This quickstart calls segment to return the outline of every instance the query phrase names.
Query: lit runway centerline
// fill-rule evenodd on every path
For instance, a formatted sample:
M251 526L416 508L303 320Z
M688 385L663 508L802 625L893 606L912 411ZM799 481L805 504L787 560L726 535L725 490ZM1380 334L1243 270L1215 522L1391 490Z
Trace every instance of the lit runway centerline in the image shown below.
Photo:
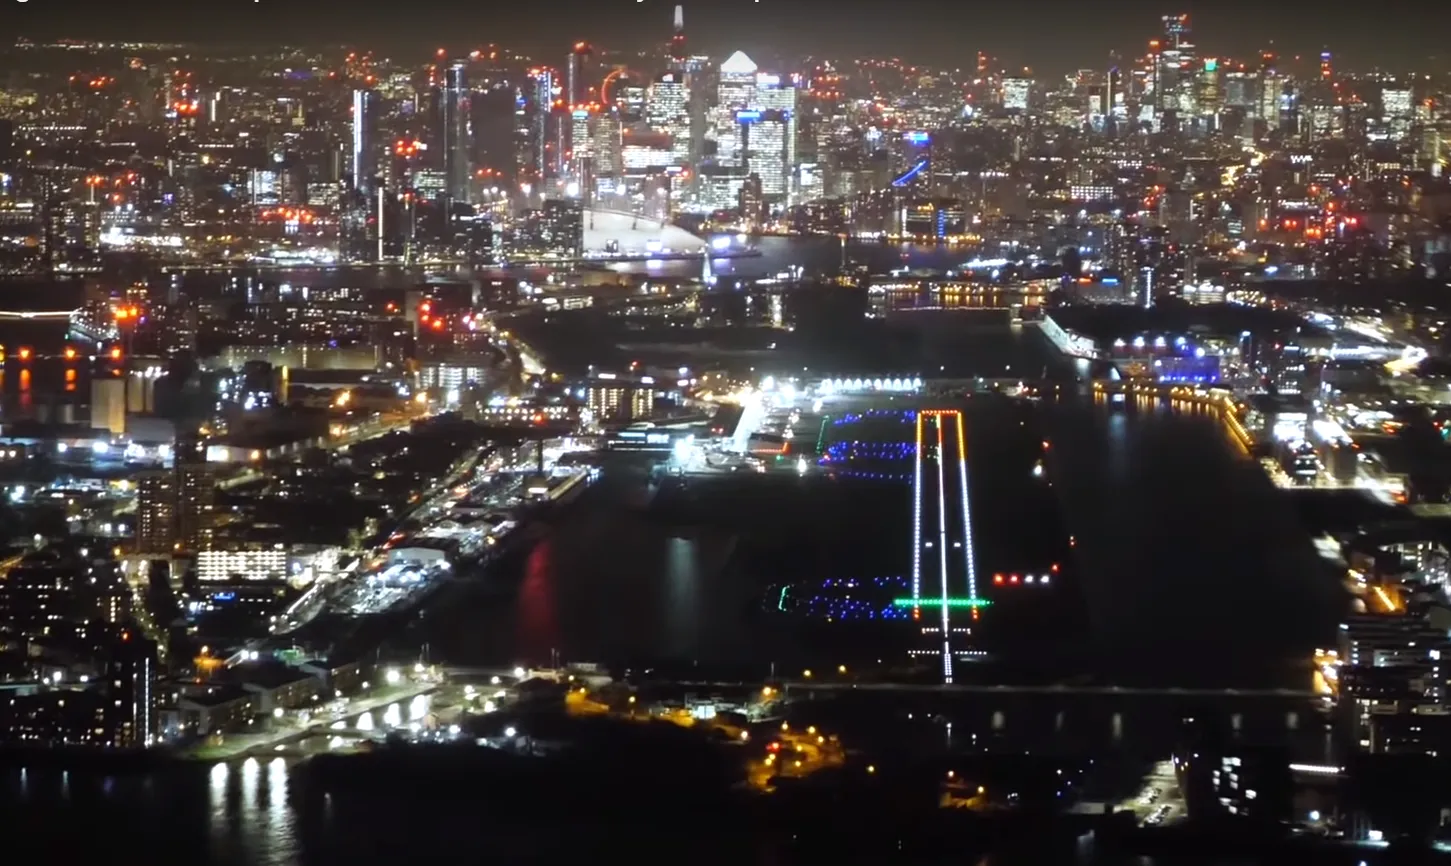
M921 600L921 568L922 530L921 526L923 497L922 482L923 415L919 412L916 418L913 493L913 548L912 571L912 596L915 602ZM920 615L920 611L914 607L914 615Z
M950 607L949 574L947 564L947 552L948 548L945 488L945 475L943 463L944 449L944 434L942 414L934 415L937 429L937 449L935 461L938 479L937 491L939 502L938 518L939 528L938 546L939 552L939 577L941 601L941 624L943 640L943 668L944 682L952 683L952 656L950 644L951 627L950 622Z

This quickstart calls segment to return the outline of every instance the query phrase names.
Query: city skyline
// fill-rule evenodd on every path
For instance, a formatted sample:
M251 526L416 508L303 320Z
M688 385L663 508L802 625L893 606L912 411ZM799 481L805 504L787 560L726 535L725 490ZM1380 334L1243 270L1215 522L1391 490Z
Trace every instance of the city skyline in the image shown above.
M683 4L691 49L723 56L742 49L763 64L802 55L888 57L944 68L966 68L979 50L1013 65L1029 65L1042 75L1107 65L1112 55L1131 56L1142 52L1162 15L1188 13L1202 53L1246 57L1272 46L1288 59L1299 53L1308 60L1325 50L1356 66L1383 65L1395 72L1428 62L1444 71L1447 57L1436 36L1451 24L1451 11L1424 0L1389 0L1369 20L1305 16L1293 9L1244 3L1163 3L1152 0L1126 0L1092 5L1033 0L1001 7L960 9L927 0L905 0L886 14L879 4L861 0L827 8L819 2L697 2ZM237 2L199 13L196 8L163 1L154 15L140 21L107 5L12 4L5 13L17 36L28 38L141 39L209 43L268 42L275 45L349 43L384 51L422 52L440 46L464 52L480 44L495 43L539 53L544 61L579 38L595 41L608 51L648 51L669 39L673 3L649 0L603 4L558 0L546 17L524 9L479 9L473 4L445 2L429 7L438 14L408 16L395 9L326 3L280 9L266 1ZM450 46L462 31L477 34Z

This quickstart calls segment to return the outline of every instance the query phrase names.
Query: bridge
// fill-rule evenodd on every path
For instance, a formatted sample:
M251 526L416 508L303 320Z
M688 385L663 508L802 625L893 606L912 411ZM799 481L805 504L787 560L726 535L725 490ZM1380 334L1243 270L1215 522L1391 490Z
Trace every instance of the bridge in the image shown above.
M1311 689L1266 688L1123 686L1108 684L991 684L931 682L880 682L812 677L785 679L764 678L759 681L699 679L668 679L659 682L684 688L731 690L758 690L766 686L783 694L856 692L865 694L882 693L949 695L1144 697L1196 699L1268 699L1318 701L1322 696ZM596 676L585 672L599 667L591 664L572 672L567 668L508 669L491 667L444 666L439 669L446 677L468 679L499 677L503 682L529 678L559 679L572 675L588 678Z
M923 159L911 168L891 181L892 187L902 187L908 184L928 166L929 160Z
M1279 688L1259 689L1115 686L1111 685L1070 685L1066 684L1024 685L948 683L869 683L803 680L784 681L779 686L785 694L792 691L813 692L840 692L844 691L984 695L1019 695L1129 697L1141 696L1201 699L1266 698L1315 700L1321 697L1315 691Z

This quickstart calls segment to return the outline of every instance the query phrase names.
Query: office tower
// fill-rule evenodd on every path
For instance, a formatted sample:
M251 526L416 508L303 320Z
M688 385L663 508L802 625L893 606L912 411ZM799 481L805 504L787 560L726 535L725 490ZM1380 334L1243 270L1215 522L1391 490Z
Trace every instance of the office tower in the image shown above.
M751 170L760 174L767 198L778 196L789 203L794 203L795 193L790 180L794 175L797 159L798 120L796 87L783 82L778 74L757 73L754 108L762 112L761 128L756 131L773 138L777 133L775 125L780 123L781 148L779 152L781 162L779 179L774 162L769 165L752 164ZM777 152L772 145L768 150L773 155Z
M592 101L589 97L593 50L588 43L578 42L573 47L568 57L564 95L566 107L571 108L584 105Z
M691 127L689 108L689 93L681 73L667 72L656 78L649 87L646 97L645 118L650 128L670 136L672 155L677 162L688 162L690 157Z
M530 118L530 140L531 156L528 167L538 180L557 175L557 171L552 171L551 121L554 113L555 99L553 93L555 77L552 69L536 68L530 71L531 93L528 101L532 114Z
M471 99L470 118L473 135L473 166L486 187L512 188L517 181L516 145L515 141L518 105L518 98L513 86L501 85L487 91L473 94Z
M1003 108L1013 110L1026 111L1029 106L1032 84L1032 80L1025 78L1004 78L1002 82Z
M1275 131L1281 128L1286 80L1270 69L1263 73L1259 92L1258 117L1264 121L1269 131Z
M1194 83L1194 99L1196 109L1202 114L1214 114L1224 107L1224 96L1221 84L1221 72L1217 58L1205 58Z
M1386 87L1381 92L1381 121L1390 135L1397 140L1408 136L1414 115L1413 92L1409 89L1394 88Z
M1163 38L1150 44L1157 47L1154 58L1154 84L1155 106L1162 111L1172 111L1188 113L1193 111L1194 92L1192 85L1192 70L1195 56L1194 47L1190 40L1190 24L1188 14L1162 16Z
M618 115L596 110L591 115L589 126L591 166L595 177L614 177L623 171L622 151L623 147L623 125Z
M741 128L736 116L738 112L751 109L755 101L758 67L744 52L736 51L719 68L717 90L717 103L714 110L714 126L716 138L716 163L722 166L738 167L742 165L742 151Z
M171 555L175 545L176 501L175 473L162 471L144 472L137 477L136 553Z
M576 106L570 113L571 122L569 129L570 150L569 155L569 175L579 184L579 188L586 201L590 201L597 164L594 135L597 110L593 105Z
M358 89L353 92L351 160L352 186L354 191L364 196L371 194L378 173L379 127L379 94L373 89Z
M1246 109L1251 116L1258 116L1259 101L1258 88L1260 82L1257 73L1234 70L1226 74L1224 80L1224 105L1229 107Z
M751 175L759 179L761 194L767 202L778 203L784 201L789 190L789 166L786 155L786 136L788 116L780 110L762 111L753 109L737 112L741 133L743 163Z
M543 247L548 251L564 257L577 256L583 251L584 240L583 205L580 200L552 198L544 201L541 217L540 236Z
M438 138L443 150L444 194L453 201L466 202L468 198L471 171L469 157L469 129L468 120L469 98L466 63L454 62L446 71L444 87L440 97L439 108L440 134Z

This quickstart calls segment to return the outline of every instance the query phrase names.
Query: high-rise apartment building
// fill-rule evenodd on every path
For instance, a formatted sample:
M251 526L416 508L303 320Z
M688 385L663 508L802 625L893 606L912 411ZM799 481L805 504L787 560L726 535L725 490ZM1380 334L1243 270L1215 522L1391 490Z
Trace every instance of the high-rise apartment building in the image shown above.
M193 552L209 549L211 545L213 510L215 498L215 474L206 459L205 447L200 438L193 436L178 436L175 451L176 540L186 551Z
M136 477L137 491L136 526L136 552L142 554L170 554L174 550L176 526L176 473L158 470L142 473Z
M549 251L562 256L578 256L583 250L584 241L583 204L577 199L550 198L543 203L540 227L540 234L543 245Z
M158 711L159 693L156 687L159 668L157 646L133 628L125 628L120 632L107 664L105 689L111 702L107 715L108 745L120 748L144 748L155 745L159 729Z

